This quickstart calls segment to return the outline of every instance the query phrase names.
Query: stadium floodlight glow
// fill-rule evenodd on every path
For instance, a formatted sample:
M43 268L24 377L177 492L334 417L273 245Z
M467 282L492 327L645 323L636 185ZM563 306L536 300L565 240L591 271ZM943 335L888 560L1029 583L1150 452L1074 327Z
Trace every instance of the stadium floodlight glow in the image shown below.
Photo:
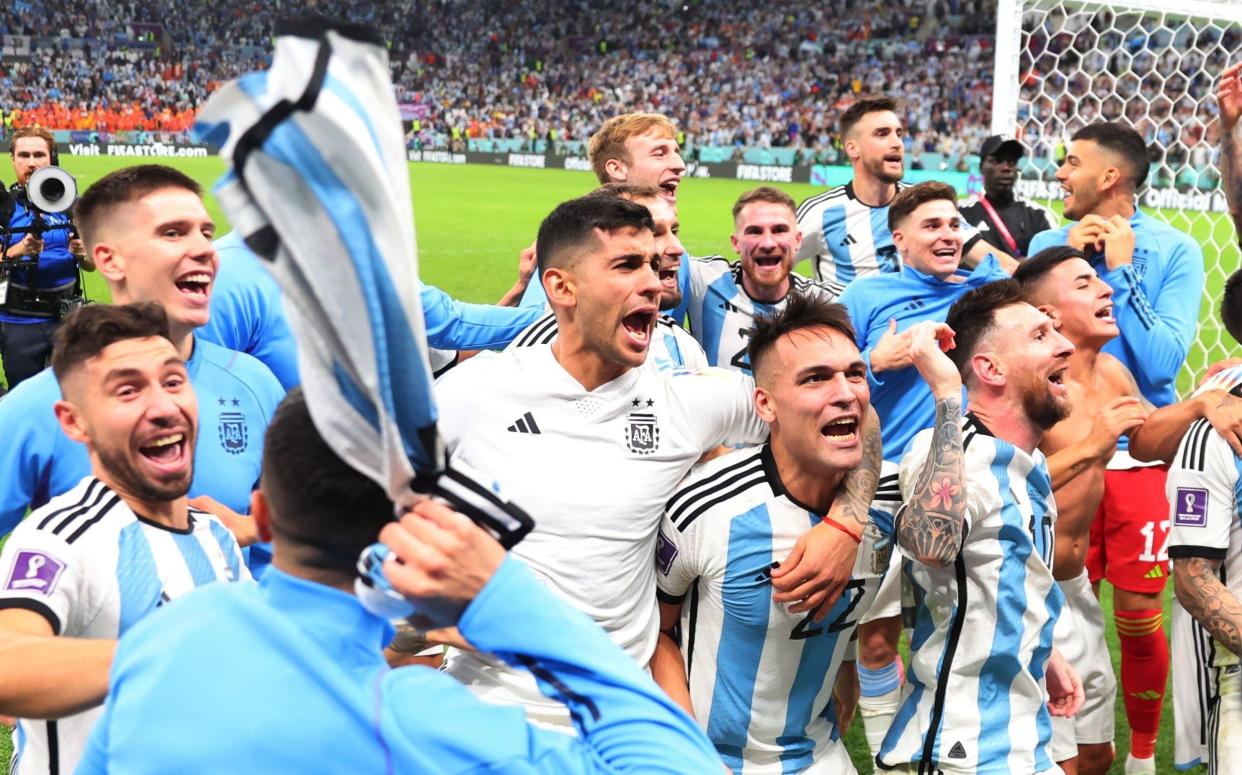
M1220 130L1214 93L1218 74L1242 54L1242 3L1229 0L999 0L998 8L992 132L1016 137L1026 146L1017 193L1049 206L1063 195L1053 176L1059 155L1078 128L1100 120L1115 120L1136 128L1153 149L1152 172L1139 194L1139 204L1148 212L1198 240L1206 257L1206 298L1219 300L1224 281L1242 262L1220 184L1218 157ZM1229 355L1232 343L1224 333L1212 303L1202 309L1199 331L1178 381L1178 393L1186 395L1209 364Z
M32 205L44 213L59 213L67 211L73 206L77 197L76 180L70 173L58 166L48 166L36 170L30 177L26 187L27 197Z

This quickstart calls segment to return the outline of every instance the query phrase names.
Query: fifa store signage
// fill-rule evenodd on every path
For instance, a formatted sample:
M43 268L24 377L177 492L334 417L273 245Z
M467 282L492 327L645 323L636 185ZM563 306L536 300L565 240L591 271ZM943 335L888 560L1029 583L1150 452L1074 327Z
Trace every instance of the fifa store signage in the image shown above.
M144 158L205 158L212 154L206 145L180 145L161 143L140 144L75 142L57 145L60 153L77 156L106 156Z
M1181 191L1172 187L1149 187L1139 195L1139 205L1154 209L1177 209L1187 211L1224 213L1228 212L1228 206L1223 192L1219 189L1208 191L1193 190ZM1016 192L1018 196L1029 199L1046 201L1063 199L1064 191L1056 180L1043 180L1021 179L1016 183Z

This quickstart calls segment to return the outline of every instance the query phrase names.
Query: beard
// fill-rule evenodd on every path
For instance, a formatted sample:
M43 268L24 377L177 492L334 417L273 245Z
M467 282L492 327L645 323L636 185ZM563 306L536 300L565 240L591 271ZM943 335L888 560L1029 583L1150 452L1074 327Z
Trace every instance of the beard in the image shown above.
M187 494L192 481L194 442L192 435L187 433L186 450L191 457L191 464L182 475L171 481L152 481L142 476L128 455L123 452L111 450L95 442L95 450L102 466L118 486L134 497L149 502L174 500Z
M894 184L902 180L905 172L894 175L885 170L885 162L883 158L867 160L864 163L864 169L871 175L887 184Z
M1061 402L1056 399L1046 384L1042 384L1025 392L1022 399L1023 409L1028 419L1039 428L1045 431L1049 430L1070 414L1070 407L1068 402Z
M663 312L672 310L676 308L681 304L683 297L680 287L673 290L664 289L661 293L661 299L659 305L659 310Z

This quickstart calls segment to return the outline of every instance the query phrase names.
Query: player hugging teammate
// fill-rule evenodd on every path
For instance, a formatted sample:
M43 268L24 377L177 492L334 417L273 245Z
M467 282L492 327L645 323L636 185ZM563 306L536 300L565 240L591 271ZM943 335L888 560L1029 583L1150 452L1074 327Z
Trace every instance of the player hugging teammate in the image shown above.
M602 188L558 204L543 220L510 301L527 294L519 309L459 305L426 288L428 330L453 366L434 385L438 429L451 464L488 472L495 486L534 517L534 529L510 551L444 505L424 503L391 523L392 501L329 450L302 393L289 396L260 360L206 340L242 330L284 331L270 355L288 386L299 379L279 305L236 301L277 292L260 265L236 270L228 302L213 321L212 294L222 268L198 184L167 167L144 165L109 174L85 192L76 215L86 250L117 303L78 311L60 329L52 369L28 378L0 402L1 525L12 534L0 557L0 712L19 717L15 772L83 771L193 768L194 738L228 733L221 673L243 675L265 738L268 771L304 771L331 760L396 771L697 772L854 773L844 737L857 711L875 764L887 772L1104 774L1113 765L1115 693L1122 691L1131 734L1126 772L1151 772L1170 657L1162 613L1171 556L1176 594L1199 638L1211 767L1242 772L1242 621L1239 511L1242 483L1242 369L1227 369L1182 402L1172 388L1194 336L1205 273L1198 244L1136 208L1150 166L1143 138L1122 124L1092 123L1074 134L1059 172L1069 224L1037 233L1029 216L1012 256L981 239L945 183L904 184L904 130L893 100L864 97L843 113L839 130L854 180L801 203L771 185L741 193L731 209L733 260L689 257L678 237L683 164L674 124L659 114L627 114L606 121L587 147ZM399 559L384 566L395 589L411 598L446 597L462 613L398 637L352 595L357 552L381 537ZM987 228L1006 234L1017 142L988 139ZM1097 586L1110 581L1122 663L1119 681L1111 666ZM1235 68L1222 79L1221 102L1231 153L1242 97ZM132 719L157 712L161 738L186 742L156 755ZM1232 332L1242 317L1242 280L1230 280L1222 313ZM168 677L180 670L197 701L181 721ZM814 281L793 271L800 257L813 260Z

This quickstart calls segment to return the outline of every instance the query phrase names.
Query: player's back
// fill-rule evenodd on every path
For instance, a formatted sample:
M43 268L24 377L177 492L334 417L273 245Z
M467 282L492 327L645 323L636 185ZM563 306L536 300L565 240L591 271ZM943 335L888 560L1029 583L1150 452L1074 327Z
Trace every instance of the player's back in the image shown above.
M86 477L75 487L32 512L7 539L0 561L7 574L0 596L0 608L17 607L33 611L47 618L55 633L64 637L116 639L167 602L211 583L249 579L234 537L219 521L207 513L190 509L190 529L181 532L138 518L118 495L95 477ZM14 735L16 760L14 774L71 771L101 710L93 708L53 721L19 719Z
M1051 573L1056 513L1044 456L1037 450L1031 455L995 437L971 414L962 419L967 506L966 538L954 564L937 569L909 559L904 564L914 593L915 611L907 689L900 709L877 757L888 768L925 761L942 771L982 773L1038 772L1053 767L1045 748L1052 734L1041 682L1051 648L1053 627L1064 598ZM908 503L929 452L933 430L918 433L901 464L901 494Z
M892 511L877 511L864 534L850 582L822 622L813 622L813 614L793 614L772 600L771 570L792 551L799 538L821 520L816 511L796 501L785 490L768 445L735 451L694 468L668 504L662 524L658 571L661 590L690 590L691 601L683 602L681 624L692 702L699 721L732 771L739 774L801 771L815 763L826 765L827 747L838 738L832 694L838 670L846 656L858 620L871 605L892 553ZM890 490L896 490L895 475L886 477Z

